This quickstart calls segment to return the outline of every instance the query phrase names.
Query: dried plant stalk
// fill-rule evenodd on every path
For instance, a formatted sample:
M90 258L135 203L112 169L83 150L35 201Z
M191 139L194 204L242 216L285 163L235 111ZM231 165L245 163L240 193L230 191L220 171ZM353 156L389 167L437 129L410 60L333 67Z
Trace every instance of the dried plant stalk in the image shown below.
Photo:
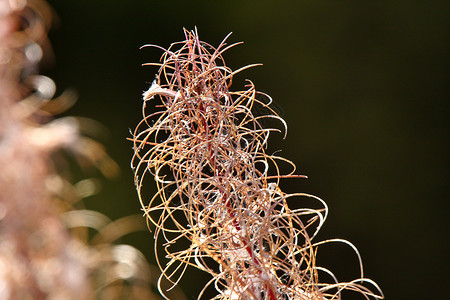
M116 239L138 228L136 217L126 217L113 222L98 212L79 209L82 198L95 192L95 181L88 179L72 184L61 175L61 169L67 174L69 170L58 153L62 150L72 153L77 158L97 166L107 177L114 176L119 168L105 152L102 145L83 135L82 130L84 123L70 117L56 119L52 117L74 103L74 93L67 92L58 98L52 99L55 92L55 85L51 79L37 73L41 58L50 51L47 36L52 14L51 10L44 0L0 0L0 300L29 299L123 299L154 299L158 297L151 291L149 268L143 254L129 245L114 245ZM99 232L90 241L87 232L89 226Z
M304 193L286 194L280 190L279 183L282 178L300 178L305 176L294 175L295 165L287 159L265 153L270 132L287 131L286 123L270 107L271 97L257 91L249 80L245 91L234 92L229 90L234 75L252 65L233 71L224 64L223 52L238 44L226 45L226 39L216 48L199 40L197 33L185 31L185 40L171 45L162 55L161 62L143 64L159 66L157 77L149 89L144 93L143 118L133 133L134 153L132 162L139 198L150 225L155 228L156 245L162 240L169 262L164 266L161 262L162 275L176 286L188 264L212 274L212 279L200 294L200 299L209 284L214 286L219 294L213 299L339 299L343 290L353 290L368 298L382 298L381 292L375 283L363 277L362 268L360 278L351 282L320 282L319 277L335 278L331 272L316 265L316 251L320 244L336 241L347 243L356 250L349 242L336 240L314 243L313 239L324 223L327 213L327 206L321 199ZM154 177L158 191L149 202L143 198L142 187L148 173ZM289 209L288 202L291 198L312 199L321 205L320 209L307 208ZM284 129L265 128L262 123L267 119L278 120ZM173 249L180 238L187 238L191 245L186 249ZM294 170L288 174L280 174L279 163L289 163ZM154 108L149 112L147 107L148 101L155 101ZM257 107L263 108L265 115L254 113ZM365 287L363 283L371 284L375 291Z
M61 221L46 185L53 172L50 163L50 155L55 150L69 145L77 139L77 133L74 125L64 121L46 124L50 116L40 107L53 96L54 88L53 83L49 78L37 76L35 71L42 56L42 50L46 45L46 31L49 27L49 8L41 1L3 1L0 5L0 126L0 299L64 299L89 298L90 284L88 278L88 269L78 254L78 244Z

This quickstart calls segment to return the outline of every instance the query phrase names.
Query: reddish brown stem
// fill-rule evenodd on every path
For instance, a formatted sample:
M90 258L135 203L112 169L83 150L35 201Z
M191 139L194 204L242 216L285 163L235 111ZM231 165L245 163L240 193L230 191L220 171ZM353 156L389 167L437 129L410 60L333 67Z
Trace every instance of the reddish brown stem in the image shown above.
M227 209L228 215L230 216L233 225L238 232L241 232L241 227L234 213L230 202L227 197L225 191L221 190L222 197L222 201L225 205ZM213 166L215 175L217 175L219 181L222 185L222 173L217 168L214 156L211 145L211 141L208 141L207 146L209 153L210 164ZM255 265L259 267L262 266L258 259L255 255L251 247L245 239L240 238L240 240ZM203 114L205 110L201 102L200 101L199 107L202 124L204 128L206 136L209 137L209 127L205 118ZM269 300L276 300L274 290L273 292L273 287L268 287L266 283L265 285L269 290ZM258 272L260 274L263 272L259 269Z

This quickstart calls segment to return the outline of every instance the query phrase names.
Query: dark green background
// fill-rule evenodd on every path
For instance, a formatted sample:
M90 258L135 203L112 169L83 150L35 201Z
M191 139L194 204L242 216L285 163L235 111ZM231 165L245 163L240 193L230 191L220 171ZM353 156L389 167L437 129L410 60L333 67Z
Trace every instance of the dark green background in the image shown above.
M153 79L155 70L149 67L140 67L141 63L157 60L161 53L153 49L138 50L141 45L151 43L166 47L172 42L183 39L182 28L198 27L200 38L216 46L227 33L233 31L230 41L244 41L245 45L232 49L225 57L233 69L251 63L261 63L265 65L245 72L239 79L251 78L258 89L271 95L289 126L288 139L271 145L273 150L282 149L282 155L296 162L300 174L308 174L309 180L288 181L284 187L286 191L309 192L326 200L331 211L320 238L340 237L350 240L357 246L363 257L367 277L374 279L382 288L388 299L444 299L448 291L449 278L448 211L448 84L446 76L449 68L449 1L382 0L378 1L345 0L337 1L159 1L51 0L60 18L59 25L50 33L57 64L44 72L54 79L60 92L70 87L75 87L80 96L79 101L67 114L93 118L106 126L111 135L105 142L111 155L122 167L121 177L113 182L104 181L102 193L88 200L88 206L101 211L113 218L140 212L129 164L132 144L125 140L140 118L141 95ZM323 251L318 264L329 266L343 281L357 277L357 262L349 249L338 246ZM153 255L152 234L144 232L134 234L124 240L138 246L150 259ZM185 277L182 285L188 295L196 295L203 281L201 273Z

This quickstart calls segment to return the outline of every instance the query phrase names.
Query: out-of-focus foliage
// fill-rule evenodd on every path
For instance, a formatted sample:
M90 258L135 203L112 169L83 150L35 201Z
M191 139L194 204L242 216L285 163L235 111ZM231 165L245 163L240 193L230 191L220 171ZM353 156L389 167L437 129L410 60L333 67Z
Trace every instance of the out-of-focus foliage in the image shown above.
M71 169L67 153L79 162L81 166L91 165L97 167L105 177L112 178L118 176L118 166L106 153L102 145L85 134L96 130L95 122L80 118L66 117L54 119L54 115L62 112L74 103L74 92L66 92L54 99L56 88L51 78L38 74L39 64L51 54L47 33L54 14L44 1L36 0L22 1L0 0L0 300L33 299L159 299L152 291L156 278L151 275L153 271L140 251L133 246L117 243L118 239L127 234L143 228L140 216L123 217L113 222L101 212L84 209L83 198L91 196L98 191L98 179L86 179L74 183L69 176ZM179 300L184 296L174 291Z

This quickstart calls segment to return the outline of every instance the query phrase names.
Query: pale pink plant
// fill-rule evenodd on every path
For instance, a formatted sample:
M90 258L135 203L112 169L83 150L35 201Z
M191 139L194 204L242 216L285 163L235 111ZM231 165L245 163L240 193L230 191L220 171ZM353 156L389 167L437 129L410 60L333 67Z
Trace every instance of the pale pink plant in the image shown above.
M270 132L286 132L287 125L270 106L272 101L269 96L255 90L253 83L249 80L244 91L230 91L234 74L255 65L246 66L235 71L226 66L222 53L238 44L226 45L227 36L217 48L200 41L197 32L184 30L185 40L171 45L168 49L150 45L164 50L160 62L143 64L160 67L155 80L143 96L143 119L133 132L134 154L132 162L139 199L155 238L155 252L162 243L168 262L159 262L162 271L161 280L167 279L176 286L188 266L193 266L212 275L211 279L197 298L201 299L209 285L213 285L219 294L212 299L340 299L342 290L352 290L367 298L382 299L382 293L374 281L364 278L360 256L354 246L346 241L337 239L318 242L313 241L327 217L327 206L320 198L303 193L287 194L279 189L280 180L284 178L301 178L306 176L295 175L295 165L287 159L266 153ZM330 271L316 265L317 246L335 241L345 243L354 249L360 262L360 277L350 282L340 283ZM148 179L147 175L154 177L158 192L149 200L144 198L142 188ZM287 204L294 199L300 204L313 199L322 207L291 209ZM268 119L279 121L282 129L264 127L263 122ZM292 173L280 174L279 163L292 165ZM187 239L190 246L180 250L177 241ZM261 107L267 114L255 114L256 107ZM328 283L321 278L332 278Z
M52 79L38 74L40 62L50 52L47 36L53 14L51 9L44 0L0 0L0 300L28 299L41 300L63 299L67 300L112 299L153 299L157 297L151 290L151 278L150 269L143 254L131 246L115 244L118 238L125 234L145 226L137 222L136 216L122 218L114 222L99 212L84 209L82 199L95 193L98 189L97 179L85 179L73 184L66 175L70 172L67 162L60 153L64 150L85 165L95 165L106 177L113 177L118 171L118 166L106 153L103 146L84 134L93 122L70 117L55 119L54 115L64 111L75 102L73 93L67 92L54 99L56 87ZM92 238L88 233L88 227L95 230Z

